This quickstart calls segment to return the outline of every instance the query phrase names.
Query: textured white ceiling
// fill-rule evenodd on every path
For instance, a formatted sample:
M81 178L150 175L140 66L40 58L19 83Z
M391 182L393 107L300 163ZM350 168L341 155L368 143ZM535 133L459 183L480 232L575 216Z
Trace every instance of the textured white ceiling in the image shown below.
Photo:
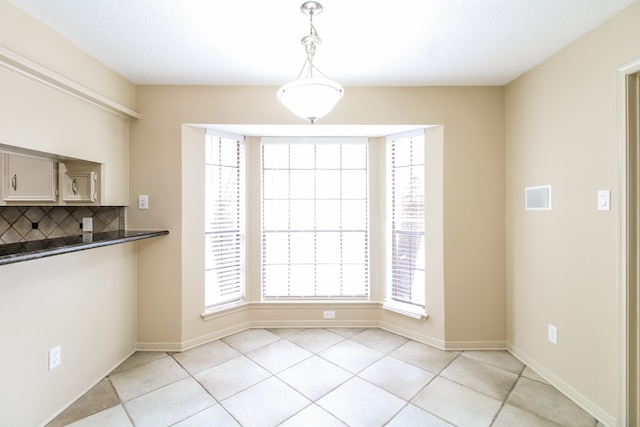
M635 1L630 0L370 0L365 2L352 0L321 0L325 11L313 20L324 43L319 47L315 63L322 72L345 86L492 85L506 84ZM299 11L301 0L9 0L55 30L103 63L137 84L276 85L280 85L296 77L304 61L304 51L299 39L309 32L308 18Z

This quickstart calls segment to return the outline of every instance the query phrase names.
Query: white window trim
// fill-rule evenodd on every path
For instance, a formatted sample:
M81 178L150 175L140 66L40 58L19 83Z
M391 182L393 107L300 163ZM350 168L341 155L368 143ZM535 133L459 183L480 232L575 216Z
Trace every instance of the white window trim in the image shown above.
M390 300L384 302L382 306L383 309L387 310L403 315L417 319L425 320L429 317L425 307L421 307L405 303Z

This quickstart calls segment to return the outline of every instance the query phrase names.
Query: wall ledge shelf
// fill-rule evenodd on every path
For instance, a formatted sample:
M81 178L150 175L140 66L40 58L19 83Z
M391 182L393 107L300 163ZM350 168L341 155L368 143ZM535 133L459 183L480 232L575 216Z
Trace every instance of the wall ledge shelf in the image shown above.
M126 107L63 77L27 60L8 50L0 47L0 68L19 76L66 94L70 95L109 111L127 119L140 119L141 115L135 111Z

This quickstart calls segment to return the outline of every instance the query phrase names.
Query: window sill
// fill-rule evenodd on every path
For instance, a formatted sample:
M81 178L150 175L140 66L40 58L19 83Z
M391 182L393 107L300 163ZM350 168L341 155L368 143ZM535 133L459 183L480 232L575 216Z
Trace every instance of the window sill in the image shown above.
M402 315L421 320L426 321L428 315L425 308L417 307L406 304L403 304L391 302L385 302L382 308Z
M201 314L202 319L206 321L211 320L231 314L245 310L249 307L250 303L242 301L236 301L226 304L216 306L207 310Z

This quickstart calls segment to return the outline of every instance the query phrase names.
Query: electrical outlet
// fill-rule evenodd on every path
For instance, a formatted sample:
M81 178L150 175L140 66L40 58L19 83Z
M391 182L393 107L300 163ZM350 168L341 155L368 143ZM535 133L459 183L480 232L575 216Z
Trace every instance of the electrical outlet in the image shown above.
M52 370L57 367L61 364L61 345L57 345L57 346L50 349L49 352L49 370Z
M326 319L334 319L335 317L335 311L324 311L323 314L323 318Z
M557 329L558 328L553 325L549 324L548 327L548 339L551 343L556 344L557 344L558 333Z
M149 204L148 195L139 195L138 202L138 207L140 210L144 210L149 209Z
M86 217L82 218L82 228L83 232L91 232L93 231L92 226L93 222L92 221L92 217Z

